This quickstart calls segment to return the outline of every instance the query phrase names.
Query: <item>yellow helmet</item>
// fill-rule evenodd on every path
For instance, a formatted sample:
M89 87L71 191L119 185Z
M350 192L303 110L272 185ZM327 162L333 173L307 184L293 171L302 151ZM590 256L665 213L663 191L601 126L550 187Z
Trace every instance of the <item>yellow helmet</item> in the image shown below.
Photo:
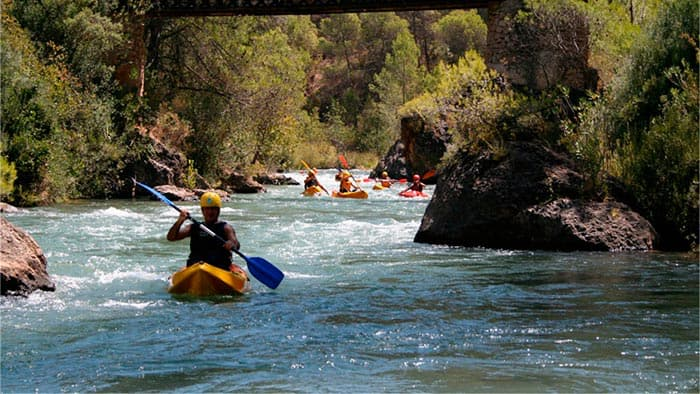
M205 192L200 199L200 205L202 208L209 207L214 207L221 208L222 204L221 199L219 195L213 192Z
M388 177L388 173L385 171L384 170L381 174L382 177Z

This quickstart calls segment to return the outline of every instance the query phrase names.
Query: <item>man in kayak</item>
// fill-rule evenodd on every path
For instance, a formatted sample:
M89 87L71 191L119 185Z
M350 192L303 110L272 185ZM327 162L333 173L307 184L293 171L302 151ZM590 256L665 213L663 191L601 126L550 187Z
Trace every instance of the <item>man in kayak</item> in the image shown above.
M381 174L380 178L377 179L383 188L390 188L392 184L392 180L389 177L387 172L383 171Z
M361 189L353 182L353 178L349 171L343 170L340 177L339 191L342 193L352 192Z
M207 192L201 196L200 205L204 220L202 224L226 241L224 244L201 229L199 223L192 223L182 226L189 216L189 211L182 209L178 218L169 230L167 236L167 241L179 241L190 236L190 254L187 261L187 266L203 261L222 269L229 270L232 262L232 249L239 250L240 245L232 226L224 221L219 221L220 210L222 206L221 199L217 193Z
M306 190L312 187L317 186L321 188L326 194L330 193L321 185L316 176L317 172L319 171L315 168L311 169L313 170L308 171L308 175L304 181L304 189Z
M410 190L417 191L415 192L422 193L424 188L426 185L421 182L421 178L419 174L414 174L413 177L413 181L411 185L400 193L404 193Z

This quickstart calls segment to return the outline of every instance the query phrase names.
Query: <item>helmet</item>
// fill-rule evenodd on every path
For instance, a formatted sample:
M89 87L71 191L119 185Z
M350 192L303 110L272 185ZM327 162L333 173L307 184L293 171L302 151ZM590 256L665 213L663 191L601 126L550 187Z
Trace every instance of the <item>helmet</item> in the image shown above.
M342 173L342 178L346 178L351 177L351 175L349 171L345 170L343 170Z
M222 204L221 199L219 195L213 192L205 192L200 199L200 205L202 208L209 207L214 207L221 208Z
M413 181L420 181L420 176L418 174L414 174L413 177Z
M384 170L381 174L382 177L388 177L388 173L385 171Z

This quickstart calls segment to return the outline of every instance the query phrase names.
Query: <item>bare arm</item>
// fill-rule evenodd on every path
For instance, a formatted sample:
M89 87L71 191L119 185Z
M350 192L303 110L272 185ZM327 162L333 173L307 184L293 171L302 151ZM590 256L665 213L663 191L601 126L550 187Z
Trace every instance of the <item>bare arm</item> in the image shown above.
M236 236L235 230L233 228L229 223L225 227L225 239L226 241L223 247L229 251L233 249L238 250L240 249L240 244Z
M182 225L189 215L188 211L183 209L180 213L180 215L176 221L171 227L168 232L166 237L168 241L175 241L183 239L189 236L191 228L191 224L182 227Z

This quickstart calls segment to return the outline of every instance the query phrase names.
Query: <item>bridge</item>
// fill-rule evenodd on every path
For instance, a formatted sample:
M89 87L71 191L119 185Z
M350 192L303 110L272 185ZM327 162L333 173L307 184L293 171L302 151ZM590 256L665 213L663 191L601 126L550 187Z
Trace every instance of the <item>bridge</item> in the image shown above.
M503 0L343 0L154 0L148 14L152 17L216 16L249 15L293 15L392 11L412 11L446 9L456 9L487 8L502 2Z

